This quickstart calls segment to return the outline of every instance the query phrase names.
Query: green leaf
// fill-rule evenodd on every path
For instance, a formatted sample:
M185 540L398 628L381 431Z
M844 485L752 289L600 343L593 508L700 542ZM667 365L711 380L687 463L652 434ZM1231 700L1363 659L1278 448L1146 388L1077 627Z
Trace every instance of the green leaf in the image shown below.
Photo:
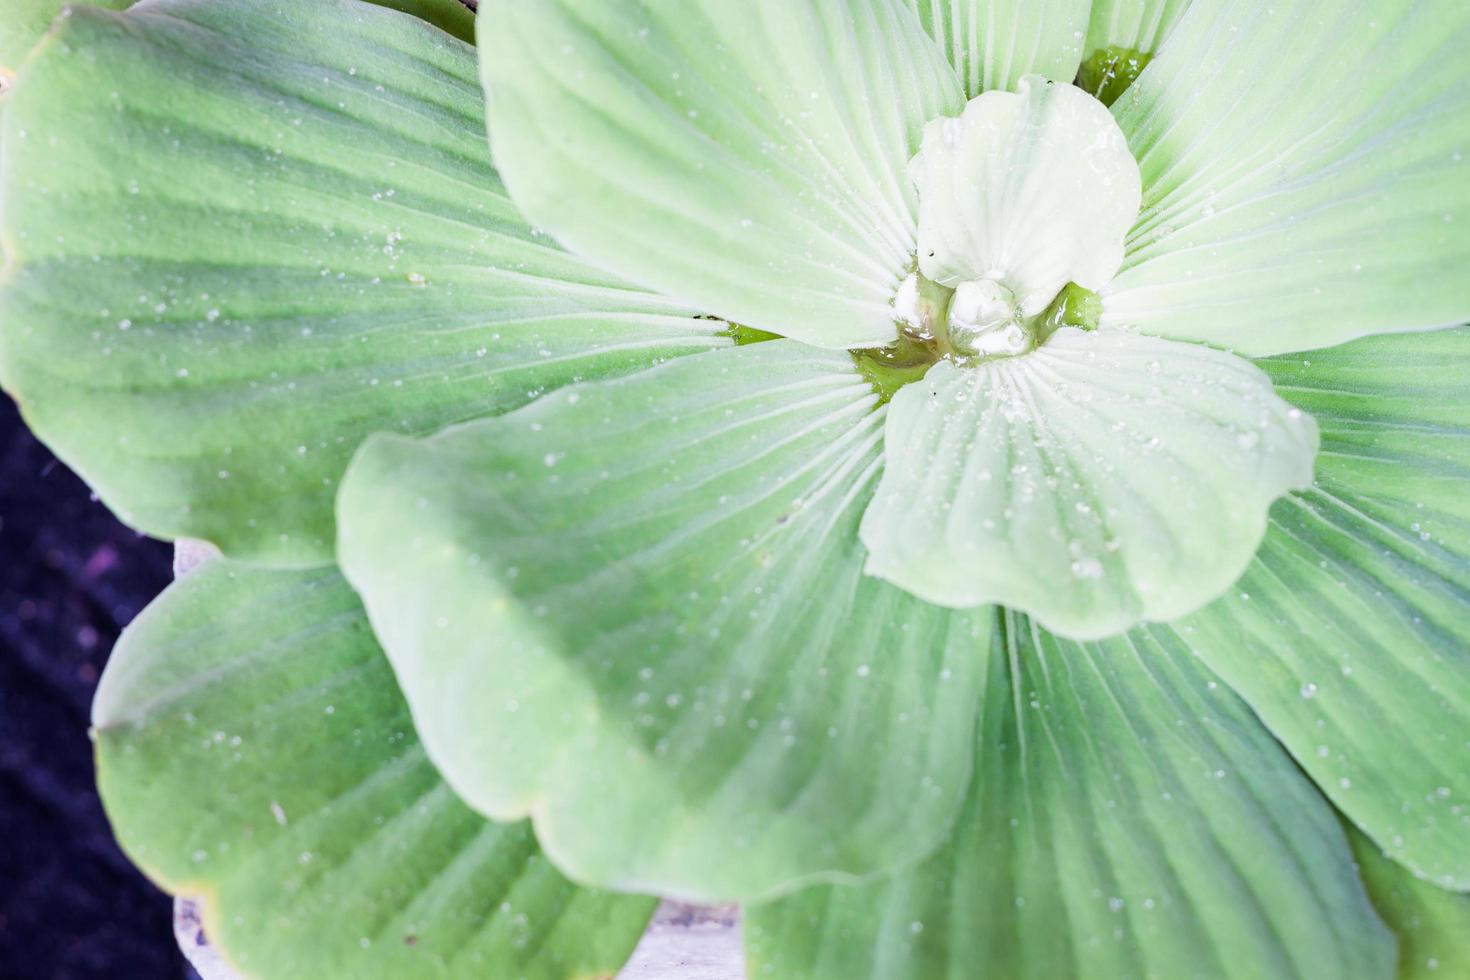
M136 0L89 0L84 4L73 4L63 0L5 0L5 17L0 22L0 94L4 91L7 76L13 75L23 58L46 31L64 8L83 5L113 10L122 10L132 5ZM410 13L467 42L473 42L474 14L461 0L365 0L369 2Z
M935 603L961 608L992 602L1031 612L1050 630L1086 640L1119 632L1143 620L1162 620L1189 613L1220 594L1243 570L1264 533L1268 506L1284 491L1310 484L1317 432L1311 419L1274 396L1266 376L1242 359L1214 350L1116 331L1063 328L1032 353L965 366L942 360L923 379L897 392L888 411L885 474L861 527L869 571Z
M214 560L170 588L124 633L103 677L93 709L100 789L115 830L127 853L167 890L204 898L208 935L246 975L279 978L572 978L614 972L629 955L653 909L653 900L581 889L563 878L540 853L529 825L489 823L458 800L429 762L357 598L335 570L263 571Z
M1394 858L1443 886L1470 889L1470 617L1470 374L1470 327L1451 331L1365 339L1343 347L1258 362L1284 396L1318 419L1323 434L1315 487L1280 501L1271 512L1271 528L1246 574L1224 598L1176 627L1196 652L1238 690L1337 806Z
M881 464L882 418L877 396L847 355L779 340L686 358L626 379L571 387L498 419L468 424L423 441L378 436L366 443L344 481L339 507L341 555L400 679L430 754L465 800L497 819L531 815L548 854L579 881L699 899L762 897L814 876L867 874L918 859L943 835L964 793L989 617L941 611L863 574L856 526Z
M1087 25L1090 0L904 0L944 51L959 74L969 98L993 89L1012 90L1024 75L1039 74L1057 82L1070 82L1076 73L1083 51L1079 41Z
M664 357L731 342L714 334L725 326L623 285L549 245L517 217L488 161L473 49L407 15L348 0L195 2L163 0L116 15L78 7L36 55L5 104L0 208L9 263L0 275L0 380L15 395L32 427L129 522L155 535L209 538L233 556L301 565L331 558L335 485L359 441L373 431L430 432L448 423L517 407L547 387L641 367Z
M1124 237L1138 213L1140 195L1139 170L1114 119L1100 102L1070 84L1053 84L1034 74L1018 81L1018 92L989 92L970 101L959 117L933 120L925 127L920 151L911 163L910 174L919 192L918 263L926 278L952 288L973 280L997 280L1012 293L1021 316L1040 315L1069 281L1093 291L1107 284L1122 260Z
M1397 980L1437 980L1448 977L1470 976L1470 896L1450 892L1416 878L1401 865L1385 856L1369 838L1349 826L1349 839L1358 862L1360 873L1377 910L1398 938L1398 963Z
M955 75L898 0L644 0L486 0L479 15L479 40L495 160L523 213L572 249L635 281L736 322L825 347L879 346L895 338L892 298L914 258L915 194L904 173L924 122L964 105Z
M1108 47L1125 48L1147 55L1156 54L1193 0L1092 0L1084 59Z
M5 0L4 16L0 18L0 95L3 95L23 59L68 4L66 0ZM95 0L94 6L111 9L122 9L134 0Z
M1166 46L1113 109L1143 170L1144 210L1130 236L1124 268L1105 294L1104 324L1132 326L1155 335L1206 342L1255 356L1325 347L1365 335L1449 326L1470 317L1470 162L1470 58L1470 4L1396 0L1366 6L1357 0L1275 5L1254 0L1195 0L1173 31Z
M1096 645L1055 639L1018 614L1000 612L970 796L949 843L914 869L864 887L822 887L749 911L745 931L751 976L813 980L934 980L1162 977L1365 978L1391 976L1395 946L1362 891L1343 832L1331 809L1246 707L1166 630L1143 629Z

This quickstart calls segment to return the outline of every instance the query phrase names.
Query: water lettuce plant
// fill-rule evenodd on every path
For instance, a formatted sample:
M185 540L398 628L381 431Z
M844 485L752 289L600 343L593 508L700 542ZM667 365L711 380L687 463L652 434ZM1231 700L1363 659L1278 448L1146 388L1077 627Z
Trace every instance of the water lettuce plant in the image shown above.
M128 522L156 536L206 538L224 553L159 597L119 643L94 705L100 790L123 846L166 889L205 898L210 934L244 973L268 977L579 977L616 972L661 896L744 902L747 970L760 977L1416 977L1470 972L1470 328L1470 6L1441 0L481 0L477 18L451 0L147 0L121 12L48 6L28 0L0 46L9 85L0 104L0 376L34 428Z

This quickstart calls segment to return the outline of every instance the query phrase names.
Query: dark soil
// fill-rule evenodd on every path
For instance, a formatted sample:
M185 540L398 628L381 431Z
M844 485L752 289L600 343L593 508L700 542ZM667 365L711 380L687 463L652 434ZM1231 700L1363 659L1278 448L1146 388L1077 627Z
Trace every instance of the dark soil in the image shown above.
M12 980L168 980L190 976L171 935L171 902L134 869L114 843L95 791L87 719L96 682L118 632L170 580L169 546L140 536L120 525L76 477L26 431L13 404L0 394L0 976Z

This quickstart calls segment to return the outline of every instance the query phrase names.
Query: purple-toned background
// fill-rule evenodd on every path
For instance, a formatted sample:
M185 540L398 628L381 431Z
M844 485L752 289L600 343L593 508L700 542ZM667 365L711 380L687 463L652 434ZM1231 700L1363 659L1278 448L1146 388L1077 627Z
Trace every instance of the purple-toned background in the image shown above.
M170 580L170 549L123 528L90 494L87 487L27 432L13 403L0 394L0 976L10 980L168 980L190 977L172 937L170 902L132 867L113 841L95 792L87 720L97 679L119 630Z

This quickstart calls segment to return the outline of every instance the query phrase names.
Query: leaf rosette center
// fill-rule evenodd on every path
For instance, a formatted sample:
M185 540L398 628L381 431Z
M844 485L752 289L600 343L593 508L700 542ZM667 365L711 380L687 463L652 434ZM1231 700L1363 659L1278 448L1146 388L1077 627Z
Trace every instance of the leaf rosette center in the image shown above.
M959 114L929 121L907 171L917 195L916 255L892 302L899 340L881 351L859 351L855 359L888 405L884 475L861 527L868 571L936 604L962 609L991 602L1026 610L1055 631L1080 639L1108 636L1141 621L1186 615L1216 596L1240 573L1263 533L1267 506L1284 491L1309 484L1317 437L1314 423L1275 396L1266 377L1234 355L1102 324L1107 287L1118 271L1143 198L1141 173L1119 125L1103 102L1079 88L1028 75L1014 91L988 91L969 101Z
M1081 90L1033 76L1022 80L1017 92L991 91L971 100L959 116L935 119L924 130L921 148L910 164L909 175L919 194L918 250L913 269L894 296L894 312L901 336L929 347L935 359L948 358L971 364L987 358L1016 356L1032 351L1062 325L1095 328L1098 308L1095 292L1111 278L1121 263L1124 237L1140 207L1142 178L1118 126L1103 104Z

